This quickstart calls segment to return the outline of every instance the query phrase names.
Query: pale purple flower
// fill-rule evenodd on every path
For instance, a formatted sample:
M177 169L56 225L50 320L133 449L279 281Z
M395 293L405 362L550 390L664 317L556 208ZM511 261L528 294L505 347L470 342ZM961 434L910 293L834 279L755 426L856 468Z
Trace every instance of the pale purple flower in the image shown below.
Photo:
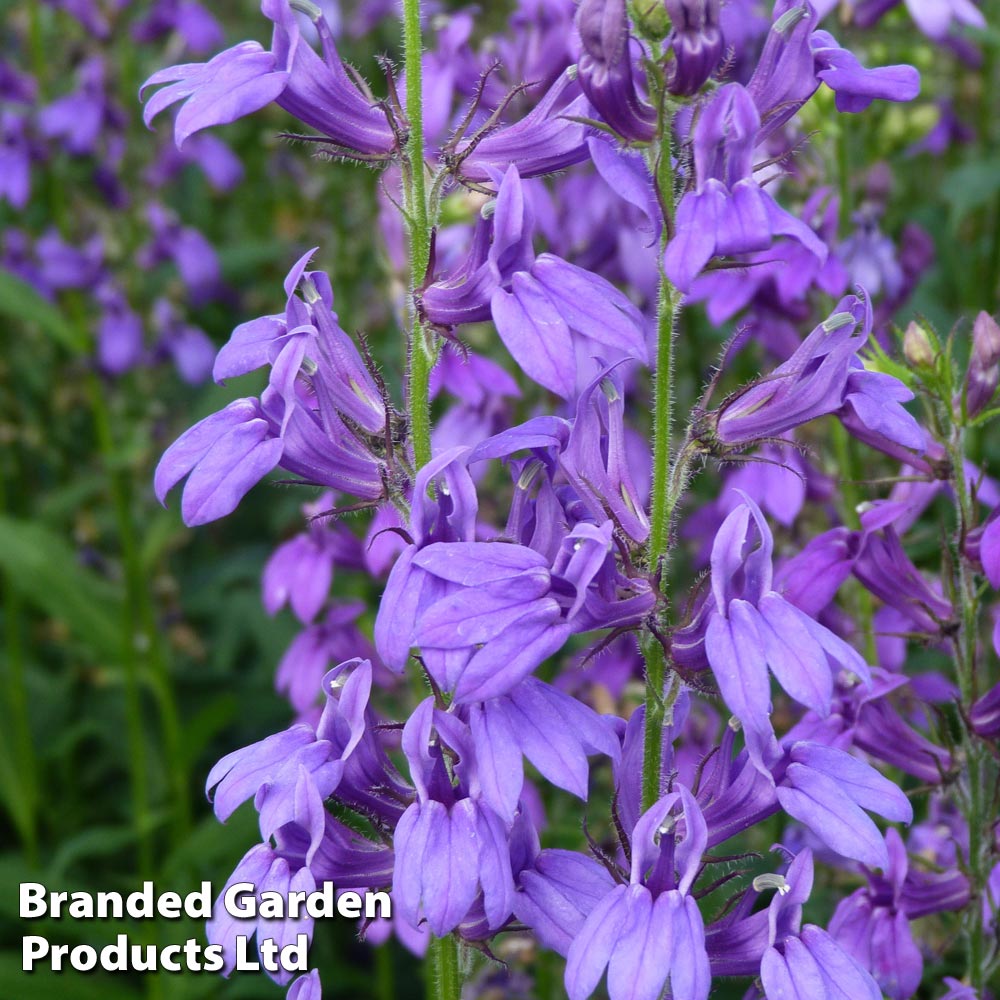
M631 301L606 280L547 252L536 256L532 247L533 219L517 168L512 164L501 179L492 212L478 221L469 255L457 269L433 282L420 293L420 309L430 322L446 327L493 318L500 338L524 372L539 384L566 398L573 396L578 380L573 334L584 339L594 352L610 353L612 361L622 356L647 361L643 317Z
M642 815L631 834L631 861L628 883L616 885L593 907L568 949L565 984L570 1000L584 1000L594 992L606 970L610 1000L657 1000L669 978L671 996L679 1000L706 1000L711 984L703 919L690 892L706 846L706 826L698 805L687 789L679 786Z
M236 938L241 935L256 936L258 944L264 939L273 939L280 947L296 941L298 934L304 933L311 939L314 919L304 913L298 918L286 917L278 921L259 917L251 924L230 914L222 902L228 889L237 883L248 882L254 886L253 895L259 904L263 892L277 892L287 898L289 892L314 892L317 886L315 878L308 867L300 867L293 871L288 861L277 854L269 845L263 844L254 847L245 855L228 881L213 906L213 915L206 925L206 933L209 943L222 945L225 964L222 975L229 976L236 966ZM280 984L288 984L294 973L281 970L277 972L267 972Z
M364 157L387 157L397 146L396 136L384 110L360 90L340 59L328 27L318 7L316 22L322 46L322 58L301 38L297 18L287 0L262 0L261 10L274 24L271 52L256 42L245 42L224 51L206 63L184 64L156 72L141 88L168 84L148 101L143 117L148 126L156 115L179 100L185 102L175 121L175 137L178 145L203 128L234 122L273 102L319 132L346 154L356 153Z
M729 84L716 91L697 117L692 136L696 186L683 195L677 207L675 235L666 248L664 267L673 284L687 292L696 276L714 256L727 256L765 250L781 235L798 242L822 263L828 250L810 227L781 208L754 178L753 152L760 139L760 117L749 92L738 84Z

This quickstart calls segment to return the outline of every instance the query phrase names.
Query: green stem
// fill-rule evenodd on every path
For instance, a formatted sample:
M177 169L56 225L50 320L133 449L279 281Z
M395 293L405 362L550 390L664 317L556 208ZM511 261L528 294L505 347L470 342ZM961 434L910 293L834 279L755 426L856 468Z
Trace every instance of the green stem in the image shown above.
M38 861L38 831L37 816L39 771L28 711L29 701L25 667L22 599L11 577L4 575L0 580L2 584L6 654L6 684L10 717L9 728L13 744L8 771L11 781L16 782L21 794L12 789L12 817L23 842L28 863L33 867ZM0 510L10 509L12 513L17 513L6 494L5 484L19 482L13 446L9 450L10 462L0 475ZM2 751L7 754L5 742Z
M127 479L115 465L115 448L111 417L102 387L96 375L89 373L87 385L98 444L105 465L115 510L125 572L125 595L122 624L122 653L125 676L126 726L129 758L128 762L140 877L144 879L151 876L154 856L151 815L140 678L140 666L137 646L140 618L137 595L145 585L139 561L131 513L131 489Z
M404 179L404 200L410 247L410 285L411 327L409 343L408 415L410 436L413 446L415 467L419 469L431 458L429 381L434 358L426 327L413 305L416 293L426 276L430 260L433 223L428 203L422 113L422 43L420 23L420 0L403 0L403 26L407 113L409 132L405 150Z
M458 941L453 934L443 938L432 938L429 945L430 974L433 980L428 985L428 997L434 1000L461 1000L461 980Z
M658 580L662 592L666 583L669 563L669 543L676 507L683 491L690 454L686 446L672 462L675 368L676 322L679 309L679 294L663 271L661 266L657 305L657 336L656 369L653 387L653 463L650 535L647 543L646 564ZM644 808L650 808L660 796L663 726L680 690L679 678L671 672L669 690L665 690L669 664L662 644L652 635L643 642L646 676L642 795ZM672 228L674 209L674 182L672 160L672 125L665 100L659 100L658 121L659 145L652 165L664 218L661 258ZM659 624L667 628L666 615L661 613Z
M963 749L966 774L958 797L969 832L968 874L972 890L971 901L966 913L967 979L981 997L987 973L986 941L982 901L986 892L991 866L992 817L988 805L992 782L987 776L993 765L984 743L966 724L963 728ZM965 430L956 427L951 436L950 455L953 471L951 483L958 505L957 545L954 557L953 590L959 604L959 627L954 639L955 660L964 720L968 719L969 709L979 694L979 679L977 675L977 646L980 605L974 570L964 553L965 537L974 523L972 504L964 471L964 458L966 451Z

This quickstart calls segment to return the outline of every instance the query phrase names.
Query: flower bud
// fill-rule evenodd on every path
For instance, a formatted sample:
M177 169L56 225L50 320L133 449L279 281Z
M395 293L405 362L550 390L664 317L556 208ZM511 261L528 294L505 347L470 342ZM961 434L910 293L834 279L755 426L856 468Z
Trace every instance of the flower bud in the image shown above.
M973 417L983 410L991 401L1000 382L1000 326L987 312L981 311L974 322L972 338L972 350L966 377L966 405L968 414Z
M674 28L670 36L670 43L675 59L674 72L667 86L672 94L691 96L696 93L707 80L718 65L724 51L724 41L720 26L720 0L664 0Z
M908 363L914 368L933 367L937 353L927 331L915 321L911 321L905 332L903 342L903 353Z
M606 123L624 139L649 142L655 134L655 112L640 96L634 80L625 0L583 0L578 9L576 23L581 38L583 51L578 63L580 85L588 99Z

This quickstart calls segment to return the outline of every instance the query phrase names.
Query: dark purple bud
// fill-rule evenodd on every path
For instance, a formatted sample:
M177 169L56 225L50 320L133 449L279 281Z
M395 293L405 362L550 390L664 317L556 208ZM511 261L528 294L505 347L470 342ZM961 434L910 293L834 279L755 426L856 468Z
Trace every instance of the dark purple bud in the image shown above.
M723 54L725 44L720 25L720 0L665 0L672 24L672 29L669 42L675 59L672 75L667 87L671 93L689 96L695 94L708 79L717 66Z
M606 123L624 139L637 141L651 141L655 134L656 113L640 96L634 80L625 0L583 0L578 10L576 23L584 49L578 63L580 84L591 103Z

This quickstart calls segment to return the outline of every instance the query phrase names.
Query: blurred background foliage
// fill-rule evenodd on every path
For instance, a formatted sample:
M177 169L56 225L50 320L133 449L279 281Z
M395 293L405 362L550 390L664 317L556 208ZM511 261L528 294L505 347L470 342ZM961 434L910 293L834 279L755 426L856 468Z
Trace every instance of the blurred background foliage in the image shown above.
M287 725L290 709L273 692L274 668L297 629L290 613L268 618L260 604L260 570L276 542L299 528L302 493L278 485L254 490L233 516L193 532L182 527L175 503L166 511L152 497L152 471L165 446L196 419L260 388L253 375L225 386L186 384L166 363L141 365L115 378L94 364L96 315L82 290L47 299L9 269L0 267L0 584L2 588L0 731L0 996L15 998L270 998L280 990L262 976L61 974L20 972L20 936L30 931L58 943L108 944L123 930L135 943L171 944L204 934L194 923L158 920L134 923L17 920L17 883L34 879L58 890L136 890L144 879L183 894L208 878L217 889L256 836L253 810L245 806L224 827L213 818L202 791L207 771L219 756ZM293 260L319 244L318 264L333 276L338 313L346 330L366 329L396 385L401 354L393 308L393 277L378 250L376 174L313 159L305 146L277 138L289 120L275 108L223 130L246 175L233 191L218 193L193 164L155 193L143 172L173 141L165 118L154 135L144 128L136 92L148 73L179 60L175 38L135 43L129 30L150 5L137 1L114 13L109 37L98 40L62 8L34 2L2 6L2 58L36 77L42 104L68 92L75 67L97 51L105 60L109 90L123 113L124 156L118 169L127 204L110 209L93 177L94 162L54 148L33 169L31 200L21 212L0 201L0 229L42 233L51 227L76 246L98 233L130 303L147 321L157 296L184 295L173 263L144 266L138 259L145 206L154 196L203 233L219 254L223 288L211 301L189 305L188 316L220 346L239 322L283 308L282 280ZM911 61L924 73L923 95L913 106L877 106L864 116L834 116L826 93L808 109L822 135L811 151L840 189L842 238L869 192L874 164L892 163L882 229L895 238L907 222L918 222L933 238L935 260L895 322L924 313L942 330L983 308L993 312L1000 260L1000 95L992 87L1000 44L996 26L982 34L984 66L964 68L918 37L899 9L879 28L886 43L865 41L872 63ZM377 951L355 941L350 923L330 923L312 945L328 997L421 995L419 965L395 943ZM714 330L697 309L684 316L688 405L700 389L707 365L730 330ZM978 128L978 136L937 156L911 149L937 125L942 99ZM398 54L396 26L391 18L370 35L344 41L344 55L377 81L376 53ZM228 1L212 5L229 42L268 35L254 3ZM506 8L490 2L481 27L502 25ZM561 974L555 960L543 966L539 994ZM997 442L979 442L996 471Z

